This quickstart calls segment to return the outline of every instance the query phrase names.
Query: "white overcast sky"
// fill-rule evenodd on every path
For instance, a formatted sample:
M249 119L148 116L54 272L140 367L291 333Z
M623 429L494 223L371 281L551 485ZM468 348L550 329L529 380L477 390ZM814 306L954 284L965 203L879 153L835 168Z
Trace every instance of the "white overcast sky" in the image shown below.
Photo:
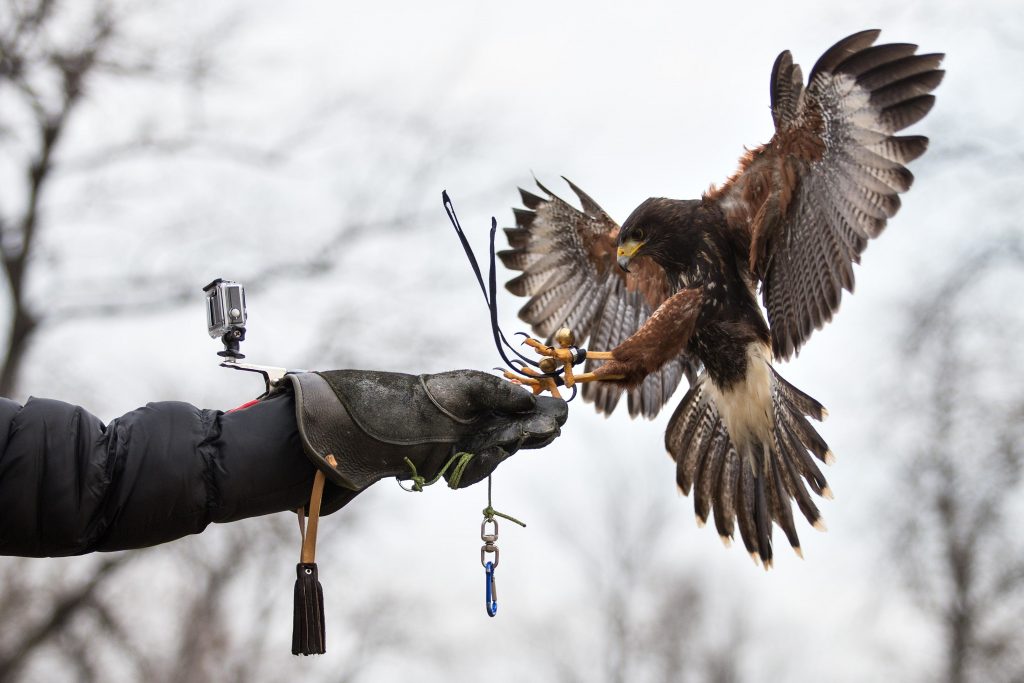
M331 334L365 367L414 371L496 365L482 300L439 203L447 188L481 255L491 215L508 226L518 184L529 188L532 172L556 192L568 193L559 176L569 176L619 220L647 196L693 197L731 173L742 151L771 137L767 79L777 52L789 48L806 73L824 49L849 33L877 26L884 41L918 43L924 52L947 52L946 75L933 113L913 131L933 138L930 152L911 166L918 180L885 234L866 251L855 297L846 297L839 315L781 374L828 406L833 417L821 428L839 459L827 472L837 499L822 506L830 531L822 536L801 523L806 560L798 561L781 542L775 571L755 569L741 547L724 550L712 530L696 530L690 500L678 497L661 441L667 414L652 422L597 418L582 401L573 404L563 437L545 451L521 454L497 471L495 504L530 521L528 530L502 525L502 615L490 621L482 614L477 529L484 490L406 495L386 481L358 501L373 517L356 538L332 536L330 521L322 525L321 543L335 545L345 571L325 588L335 601L359 587L398 584L412 594L409 616L422 631L489 654L502 664L487 679L515 681L542 649L529 635L546 613L567 633L587 632L588 582L602 570L573 565L587 539L600 539L615 485L630 491L616 506L667 500L660 545L651 552L660 573L668 564L698 580L726 618L740 604L751 619L744 651L754 679L857 681L933 664L935 637L890 590L894 579L881 544L879 501L897 490L883 478L892 455L875 449L888 427L879 397L893 373L901 307L977 238L1018 227L1020 178L1006 165L948 161L971 145L1021 151L1024 6L1018 2L702 3L670 2L260 2L229 13L220 3L182 2L138 29L162 41L185 39L214 22L240 20L217 51L218 74L199 98L169 90L151 98L111 91L81 118L81 139L112 134L121 121L148 119L157 131L174 131L198 124L244 143L274 144L352 100L371 113L312 137L282 173L230 168L202 159L136 171L162 189L133 200L136 177L111 176L83 218L73 219L89 181L71 182L51 204L52 215L131 233L138 221L180 223L182 242L151 254L145 242L101 243L87 236L61 238L92 255L84 279L103 279L109 260L127 260L136 272L194 273L196 291L213 276L238 277L259 258L302 253L347 215L339 197L360 196L361 212L437 211L401 236L381 233L341 251L341 266L329 280L264 291L249 281L250 359L299 367L321 367L312 333L324 318L337 323ZM107 420L150 400L173 398L224 409L257 391L257 380L215 369L198 296L193 310L140 317L134 327L75 322L40 345L25 380L32 393L82 401ZM437 126L437 151L414 192L392 178L403 173L402 126L422 117ZM406 347L423 334L448 344L398 368L378 344L404 323ZM506 332L521 329L513 314L521 303L504 294L500 302ZM368 672L374 680L405 680L401 661ZM323 671L345 666L327 657L280 664ZM478 142L468 152L453 154L445 140L465 132ZM454 670L466 675L479 667L469 654ZM134 334L139 325L154 339L141 345ZM424 677L442 681L446 672L427 667ZM77 355L69 371L61 353Z

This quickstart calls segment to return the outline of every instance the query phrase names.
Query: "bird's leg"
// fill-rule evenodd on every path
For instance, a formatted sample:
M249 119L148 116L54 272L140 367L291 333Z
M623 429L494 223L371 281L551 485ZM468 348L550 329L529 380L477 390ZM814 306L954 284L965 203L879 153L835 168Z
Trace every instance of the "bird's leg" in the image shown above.
M572 388L575 384L596 381L616 381L626 379L626 373L619 372L621 364L616 361L611 351L587 351L576 348L574 334L567 327L556 331L555 340L557 347L549 346L534 338L526 337L522 343L532 348L539 355L543 356L539 364L539 372L528 367L505 371L504 376L513 382L530 387L535 396L549 390L553 396L561 398L558 388L559 381L554 375L560 363L563 370L561 381L567 387ZM576 375L573 371L574 365L580 362L584 352L587 359L610 361L594 371Z
M530 346L540 355L553 359L555 363L541 361L541 370L550 374L557 369L556 363L561 364L563 368L563 380L566 387L571 388L575 383L575 377L573 371L573 366L578 360L578 351L574 346L574 334L567 328L560 328L555 335L555 340L559 347L548 346L535 339L528 337L524 340L523 344Z
M626 376L619 374L599 374L595 372L588 372L574 377L576 383L583 383L597 381L611 381L622 380Z
M575 383L593 381L622 379L620 375L614 374L589 372L578 375L574 374L573 367L579 360L580 352L575 346L575 336L569 328L560 328L555 335L555 340L559 347L548 346L535 339L528 337L522 343L529 346L540 355L545 356L545 360L541 360L541 370L549 374L555 371L556 367L555 363L560 363L563 368L563 378L565 386L571 388ZM585 351L586 358L597 360L613 360L613 355L611 351ZM554 363L550 361L544 362L548 358L552 359Z

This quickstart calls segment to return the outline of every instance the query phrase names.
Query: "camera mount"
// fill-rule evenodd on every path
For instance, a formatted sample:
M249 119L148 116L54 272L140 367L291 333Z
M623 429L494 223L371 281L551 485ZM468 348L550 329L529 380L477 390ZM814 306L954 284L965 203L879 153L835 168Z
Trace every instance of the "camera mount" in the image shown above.
M240 283L218 278L203 288L207 301L206 309L209 335L213 338L219 338L225 347L216 354L222 357L221 367L258 373L263 376L267 394L290 371L281 367L260 365L241 362L245 358L240 349L241 342L245 340L247 316L244 287Z

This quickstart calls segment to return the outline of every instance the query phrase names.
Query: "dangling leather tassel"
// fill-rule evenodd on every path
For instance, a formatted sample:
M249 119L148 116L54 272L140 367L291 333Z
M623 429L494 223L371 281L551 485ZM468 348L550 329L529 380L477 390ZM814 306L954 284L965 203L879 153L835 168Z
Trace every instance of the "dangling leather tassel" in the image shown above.
M323 590L318 578L317 564L313 563L298 563L297 568L297 579L295 585L292 654L299 655L323 654L325 650L325 621L323 607Z
M318 578L318 570L315 560L315 550L318 522L325 479L324 473L318 470L315 476L310 501L310 508L308 522L308 533L305 529L305 517L303 508L298 509L300 532L303 538L294 592L293 637L292 648L293 655L325 654L325 624L323 590ZM333 455L326 458L333 465Z

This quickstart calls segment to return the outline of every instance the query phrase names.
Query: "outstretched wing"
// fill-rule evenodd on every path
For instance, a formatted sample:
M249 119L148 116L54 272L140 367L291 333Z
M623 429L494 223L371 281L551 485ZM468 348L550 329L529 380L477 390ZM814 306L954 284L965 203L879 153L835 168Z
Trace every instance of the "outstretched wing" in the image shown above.
M616 243L619 227L595 201L571 182L566 180L579 199L582 209L577 209L537 183L545 198L520 189L524 209L514 209L517 227L504 229L511 248L498 253L505 267L523 272L505 284L513 294L530 298L519 312L519 317L530 325L537 336L549 339L562 326L574 330L578 343L602 351L613 349L635 332L672 292L664 272L652 262L638 264L628 275L616 266ZM640 386L628 392L628 408L631 416L654 417L671 396L683 375L694 378L699 365L682 354L648 376ZM607 415L614 410L624 389L614 383L596 382L583 385L583 396ZM586 370L596 369L602 362L588 360Z
M893 135L923 118L935 102L930 92L941 82L944 72L938 69L944 54L916 55L916 44L873 45L880 32L874 29L849 36L830 48L815 64L805 89L801 71L787 50L777 58L772 73L771 96L776 132L769 144L751 151L742 159L739 171L720 189L712 189L707 196L720 201L731 225L750 231L750 270L763 281L762 295L770 323L774 355L785 360L797 351L814 330L822 327L838 309L843 289L854 290L853 262L858 262L868 240L877 236L900 207L899 194L910 188L914 176L903 166L924 153L928 141L926 137Z

